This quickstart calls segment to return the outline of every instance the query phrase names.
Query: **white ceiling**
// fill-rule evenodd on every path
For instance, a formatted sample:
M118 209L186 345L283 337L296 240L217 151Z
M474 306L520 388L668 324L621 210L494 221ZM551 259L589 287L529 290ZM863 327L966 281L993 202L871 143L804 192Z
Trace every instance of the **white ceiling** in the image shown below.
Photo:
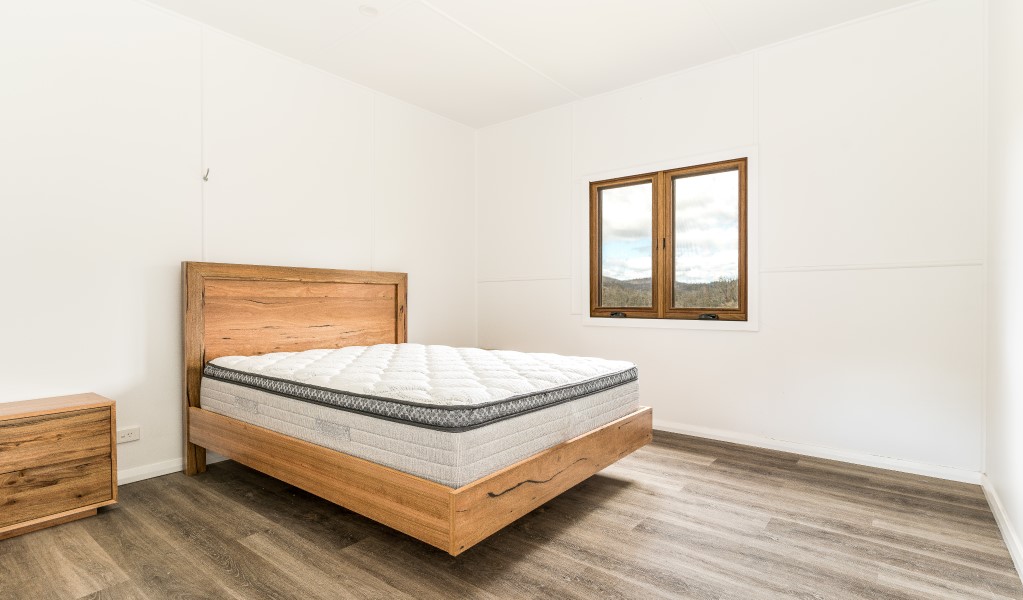
M577 99L618 88L915 1L902 0L150 0L158 4L232 34L477 128ZM367 16L359 7L376 8L377 16Z

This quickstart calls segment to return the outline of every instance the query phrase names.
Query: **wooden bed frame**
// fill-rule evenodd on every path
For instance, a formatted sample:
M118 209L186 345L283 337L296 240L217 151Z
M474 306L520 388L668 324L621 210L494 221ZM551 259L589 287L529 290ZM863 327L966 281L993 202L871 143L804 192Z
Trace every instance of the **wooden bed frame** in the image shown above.
M184 332L185 474L205 472L208 449L314 494L450 553L456 555L652 440L652 412L648 407L546 450L460 488L455 489L200 408L201 371L206 361L225 355L243 355L407 341L407 274L395 273L184 262L183 266Z

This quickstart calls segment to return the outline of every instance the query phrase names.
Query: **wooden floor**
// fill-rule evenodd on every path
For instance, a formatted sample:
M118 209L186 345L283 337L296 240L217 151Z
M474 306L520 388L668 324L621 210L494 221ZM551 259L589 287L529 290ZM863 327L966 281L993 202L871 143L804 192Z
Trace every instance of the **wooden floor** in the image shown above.
M90 519L0 542L0 595L1 599L150 598L293 598L297 599L376 598L418 599L435 598L737 598L872 598L1023 598L1023 589L979 487L679 436L658 434L653 444L561 496L458 558L453 557L232 462L212 465L206 474L192 478L176 474L121 487L121 504Z

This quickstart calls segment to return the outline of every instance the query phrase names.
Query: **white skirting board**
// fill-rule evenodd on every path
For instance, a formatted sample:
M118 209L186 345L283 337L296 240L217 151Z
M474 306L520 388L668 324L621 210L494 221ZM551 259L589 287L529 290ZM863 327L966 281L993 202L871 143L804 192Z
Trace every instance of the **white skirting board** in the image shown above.
M746 434L663 421L655 418L652 427L657 430L728 442L849 463L973 484L981 484L981 473L958 468L922 463L846 450L837 449Z
M996 490L985 474L982 478L982 487L1006 545L1014 563L1018 575L1023 582L1023 542L1014 528Z
M179 458L127 469L118 469L118 486L124 485L181 471L183 470L183 459ZM207 458L207 464L211 464L227 460L226 457L221 456L214 453L208 453Z

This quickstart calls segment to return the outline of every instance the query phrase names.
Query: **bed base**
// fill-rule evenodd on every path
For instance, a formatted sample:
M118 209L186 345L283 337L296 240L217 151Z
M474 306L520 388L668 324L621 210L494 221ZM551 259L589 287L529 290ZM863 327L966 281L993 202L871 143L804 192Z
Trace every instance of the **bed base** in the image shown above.
M407 273L398 273L187 262L182 265L184 368L184 472L189 476L206 471L206 449L228 457L456 555L631 452L652 441L651 409L643 407L623 418L544 451L461 488L455 489L202 409L199 402L202 371L205 362L222 356L407 342Z
M456 556L553 498L651 441L652 437L652 410L643 406L631 414L558 445L457 489L202 409L189 407L190 437L192 443L222 455L323 498Z

